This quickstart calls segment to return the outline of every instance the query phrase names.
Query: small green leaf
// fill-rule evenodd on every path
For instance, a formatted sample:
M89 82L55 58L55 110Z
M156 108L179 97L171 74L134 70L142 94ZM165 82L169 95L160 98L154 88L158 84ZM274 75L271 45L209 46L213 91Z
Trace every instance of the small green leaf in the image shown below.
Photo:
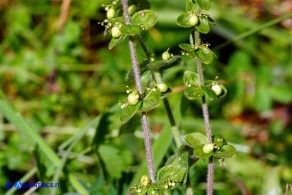
M122 109L122 113L121 114L120 119L122 123L125 123L131 119L137 111L141 108L142 104L142 101L139 101L136 105L132 105L128 104L127 105L126 107Z
M211 5L211 0L195 0L195 1L197 4L201 9L206 11L210 9Z
M198 158L205 159L211 157L213 154L213 152L209 153L205 153L203 150L203 145L197 147L195 147L193 151L194 155L198 157Z
M195 52L195 54L202 62L206 64L210 64L213 61L214 57L214 53L206 46L200 46Z
M127 36L128 35L121 35L120 37L116 38L112 37L112 38L109 44L108 49L111 50L112 49L121 43Z
M186 144L193 148L200 147L205 144L208 143L208 140L206 136L200 133L190 133L192 134L187 134L184 139L185 139Z
M165 61L164 62L163 67L162 65L161 70L165 70L175 66L180 65L183 63L183 58L182 60L181 56L174 56L169 59Z
M158 106L160 101L160 91L156 89L152 89L146 96L143 100L143 104L141 108L140 109L141 112L146 112L151 110Z
M157 20L157 13L151 10L143 10L138 12L137 12L133 15L132 20L132 24L140 26L143 30L147 30L151 28L156 24Z
M186 13L185 13L183 14L182 14L178 17L176 22L178 26L185 28L189 28L193 26L189 23L190 14Z
M189 13L195 13L196 14L200 12L200 9L197 4L194 3L193 0L187 0L186 3L186 11Z
M214 157L219 158L228 158L232 157L236 154L236 150L235 147L229 144L222 146L220 150L216 151L213 155Z
M198 86L200 85L199 76L198 74L192 71L186 71L184 72L183 81L185 85L188 85Z
M184 93L185 97L189 99L190 100L198 99L199 98L203 96L204 94L202 90L200 89L202 88L197 88L193 86L189 86L191 87L186 87L184 91Z
M208 21L209 20L204 17L200 17L199 19L199 23L200 24L196 25L196 29L200 32L204 34L207 34L210 30L210 25Z
M225 145L227 145L227 142L225 138L219 135L213 135L212 138L212 142L217 146L215 147L219 147L219 148Z
M184 50L190 52L192 52L196 50L196 47L194 45L190 44L182 43L183 44L179 44L179 47Z
M208 87L204 86L201 86L201 88L204 93L209 99L211 101L215 100L216 98L217 100L217 97L214 91Z
M163 60L155 61L151 62L148 64L147 65L148 68L154 70L165 70L170 68L174 66L182 64L183 61L181 57L179 56L175 56L171 57L171 58L167 60Z
M142 30L140 26L134 25L123 25L120 29L120 30L123 34L132 35L140 34Z
M159 170L158 175L158 180L161 181L168 181L170 180L179 183L183 181L185 176L188 170L188 153L179 151L179 152L175 154L170 158L172 158L172 162L166 165Z

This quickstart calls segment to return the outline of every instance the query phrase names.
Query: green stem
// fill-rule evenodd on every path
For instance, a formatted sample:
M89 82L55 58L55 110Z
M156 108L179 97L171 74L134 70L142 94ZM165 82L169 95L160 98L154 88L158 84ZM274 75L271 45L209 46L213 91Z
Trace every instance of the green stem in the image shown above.
M177 126L174 118L173 113L170 107L169 101L168 101L167 97L166 97L162 99L164 104L165 109L168 116L169 121L171 125L172 134L173 136L177 147L180 147L182 144L182 142L180 138L179 130ZM161 72L154 72L152 73L155 83L158 84L163 83L163 80Z
M214 50L218 50L234 42L240 41L241 40L247 37L259 32L264 29L275 25L283 21L284 20L292 17L292 13L290 13L278 18L277 18L266 23L250 30L241 34L226 42L214 48Z
M164 107L165 107L168 117L169 121L171 125L172 134L173 136L177 147L180 147L182 144L182 142L180 138L179 129L175 121L172 110L171 110L169 102L167 97L163 98ZM152 56L150 52L147 48L144 42L140 36L138 36L138 40L141 47L148 59L151 60L151 56ZM162 75L162 73L158 71L156 72L152 71L152 75L154 80L156 84L164 83Z

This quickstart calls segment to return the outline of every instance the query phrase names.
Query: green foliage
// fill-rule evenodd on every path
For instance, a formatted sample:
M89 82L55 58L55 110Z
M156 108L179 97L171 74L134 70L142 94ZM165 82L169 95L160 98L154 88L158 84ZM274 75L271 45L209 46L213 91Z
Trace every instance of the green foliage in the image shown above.
M156 24L157 20L157 15L154 11L150 10L141 10L143 11L136 12L132 17L132 24L135 25L140 26L143 30L147 30L151 28Z

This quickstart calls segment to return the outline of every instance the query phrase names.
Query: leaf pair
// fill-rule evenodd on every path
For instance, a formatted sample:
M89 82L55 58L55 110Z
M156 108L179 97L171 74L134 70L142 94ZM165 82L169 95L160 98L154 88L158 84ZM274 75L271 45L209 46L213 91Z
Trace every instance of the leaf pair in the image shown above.
M135 114L137 112L140 110L141 112L145 112L149 111L153 109L159 105L160 97L160 92L155 88L149 91L143 100L140 100L136 105L132 105L128 104L123 108L122 107L122 112L120 118L121 122L125 123L131 119Z
M196 47L195 45L184 43L180 44L179 43L179 47L184 50L184 52L188 54L191 57L196 57L200 59L204 64L210 64L213 60L215 56L215 55L208 47L204 45L198 46Z
M140 34L143 30L147 30L151 28L156 24L157 20L157 13L151 10L142 10L137 12L132 16L132 20L131 24L125 24L124 18L122 17L113 18L113 19L108 21L113 25L121 25L120 30L122 34L122 35L116 38L112 37L108 47L110 50L121 43L127 36L132 36Z
M208 81L203 85L200 84L200 82L199 75L196 73L192 71L185 71L183 79L183 81L186 86L185 90L184 91L184 95L190 100L198 99L204 95L208 98L208 101L213 101L219 98L223 98L227 93L227 89L222 85L221 84L219 85L222 89L223 92L218 96L216 94L209 86L211 86L214 81Z
M212 139L212 143L211 143L214 147L211 152L206 152L205 147L209 144L206 136L200 133L192 133L185 136L185 141L187 145L193 148L194 148L193 152L195 156L202 159L206 159L212 157L212 156L216 158L221 159L229 158L235 155L236 151L235 147L229 144L227 144L227 141L221 136L213 136Z

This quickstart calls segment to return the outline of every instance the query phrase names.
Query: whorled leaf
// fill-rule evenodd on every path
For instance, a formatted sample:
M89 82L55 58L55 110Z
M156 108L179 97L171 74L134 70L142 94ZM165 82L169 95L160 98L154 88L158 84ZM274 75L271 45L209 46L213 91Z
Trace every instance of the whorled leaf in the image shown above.
M213 155L214 157L222 159L233 157L236 153L237 152L235 147L229 144L225 145L224 145L219 149L221 150L216 151Z
M211 5L211 0L195 0L196 3L201 9L206 11L210 9Z
M142 10L140 11L135 13L132 17L132 24L140 26L143 30L147 30L151 28L156 24L157 20L157 13L151 10Z
M205 17L200 17L199 19L199 23L200 24L196 25L196 29L200 32L204 34L205 34L209 33L210 29L210 25L208 19Z
M141 112L146 112L151 110L158 106L160 102L160 94L159 90L155 89L151 89L150 91L143 100L143 104L141 108L140 109Z
M125 123L130 120L139 109L140 109L142 105L142 101L140 101L135 105L133 105L127 104L126 107L122 108L122 112L120 118L121 122L124 123Z
M201 133L190 133L192 134L187 134L184 139L185 139L186 144L191 147L193 148L200 147L205 144L208 143L208 140L206 136Z
M206 46L200 46L195 52L195 54L202 62L206 64L210 64L213 61L214 57L214 53Z

